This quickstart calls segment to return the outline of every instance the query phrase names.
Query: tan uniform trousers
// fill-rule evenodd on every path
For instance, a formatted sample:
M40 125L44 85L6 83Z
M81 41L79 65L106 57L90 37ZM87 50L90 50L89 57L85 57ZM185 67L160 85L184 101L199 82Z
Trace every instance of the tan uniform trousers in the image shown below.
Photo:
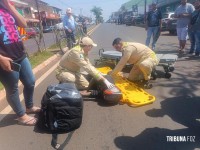
M156 61L155 60L151 58L148 58L142 61L138 64L132 68L129 74L128 79L132 81L145 80L150 80L151 76L151 71L152 73L153 67L154 69L156 65Z
M89 83L81 73L75 73L64 71L63 71L59 73L58 72L56 76L58 80L62 83L75 83L76 86L78 90L83 90L87 89L87 88L89 85Z

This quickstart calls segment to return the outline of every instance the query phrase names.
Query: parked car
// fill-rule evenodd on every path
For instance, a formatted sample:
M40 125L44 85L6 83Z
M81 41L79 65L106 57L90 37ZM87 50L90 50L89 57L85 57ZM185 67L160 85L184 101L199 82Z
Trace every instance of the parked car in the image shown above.
M44 27L43 28L43 33L48 33L53 31L53 28L50 26L46 26Z
M125 17L124 21L125 19L125 23L128 27L128 25L144 24L144 15L132 16L129 15L125 16Z
M33 27L33 29L37 32L35 33L39 34L39 30L40 31L38 27Z
M167 25L166 30L169 31L170 34L177 34L176 28L177 24L177 19L175 18L171 19L167 22Z
M144 22L144 15L139 15L135 17L134 16L134 20L136 24L144 24L145 20Z
M124 17L124 21L126 25L126 26L135 25L135 23L134 16L132 16L128 15Z
M28 38L31 38L36 36L37 34L37 32L32 28L25 28L26 34Z
M168 12L170 13L166 13L161 16L163 16L162 23L162 31L167 31L167 27L168 21L174 18L174 12Z
M63 23L62 22L55 25L56 30L57 29L60 30L64 29Z

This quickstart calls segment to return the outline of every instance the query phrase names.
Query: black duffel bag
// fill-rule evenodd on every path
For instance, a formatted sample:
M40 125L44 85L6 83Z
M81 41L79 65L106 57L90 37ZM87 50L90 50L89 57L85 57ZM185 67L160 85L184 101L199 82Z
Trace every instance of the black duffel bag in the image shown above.
M76 87L75 84L71 83L61 83L63 84L52 85L48 86L47 90L42 99L41 104L41 111L39 115L38 123L37 124L38 130L42 131L45 133L51 133L53 134L52 145L54 147L59 147L56 142L57 142L57 134L66 133L73 131L78 128L79 128L82 122L83 106L83 101L82 97Z

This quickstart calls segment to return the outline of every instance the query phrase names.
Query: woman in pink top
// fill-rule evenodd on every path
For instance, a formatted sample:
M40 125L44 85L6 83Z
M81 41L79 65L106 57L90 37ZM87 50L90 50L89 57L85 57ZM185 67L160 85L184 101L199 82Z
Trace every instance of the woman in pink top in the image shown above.
M26 114L29 113L35 113L40 111L40 108L33 105L33 97L35 82L35 78L32 72L31 66L29 61L26 55L22 41L16 26L25 27L27 25L25 20L9 2L8 0L1 0L0 5L0 82L4 85L6 92L6 97L9 104L17 115L19 123L25 125L35 125L37 119ZM19 96L18 85L19 79L24 86L23 93L25 102L26 110L22 107Z

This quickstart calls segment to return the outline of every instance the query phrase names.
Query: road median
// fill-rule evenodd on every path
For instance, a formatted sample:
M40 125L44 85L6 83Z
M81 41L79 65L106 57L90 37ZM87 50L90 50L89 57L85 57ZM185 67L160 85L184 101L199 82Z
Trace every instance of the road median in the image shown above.
M57 59L60 55L61 54L57 53L52 56L48 58L42 62L41 63L41 64L34 66L34 62L31 63L33 67L33 71L34 75L36 74L43 69L50 63ZM0 102L6 98L6 93L4 87L1 91L0 89ZM91 27L90 28L88 32L88 34L92 34L92 32L94 32L99 25L95 25ZM18 85L19 85L20 88L22 85L22 84L20 81ZM29 59L33 59L35 58L31 58L34 57L35 54ZM38 55L40 55L39 53Z
M34 68L33 69L34 76L36 74L44 68L50 63L55 60L55 59L59 57L59 54L56 54L54 55L43 62L39 65L38 65ZM4 98L5 99L6 96L5 89L2 89L0 92L0 100L1 102ZM18 85L20 88L22 85L22 84L20 81Z

